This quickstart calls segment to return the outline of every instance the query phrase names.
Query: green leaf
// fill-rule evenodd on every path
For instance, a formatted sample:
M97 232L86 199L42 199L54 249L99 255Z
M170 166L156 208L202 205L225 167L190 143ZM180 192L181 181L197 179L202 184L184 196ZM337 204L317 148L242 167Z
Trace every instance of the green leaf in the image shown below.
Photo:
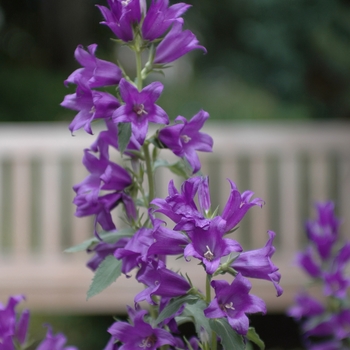
M221 343L225 350L233 350L231 349L240 350L244 350L245 346L243 341L243 337L238 334L229 324L225 318L221 318L219 319L210 319L209 322L211 328L221 339Z
M255 343L261 350L263 350L265 349L265 345L264 343L256 332L254 327L249 327L247 335L248 340Z
M195 303L198 299L198 296L190 294L187 295L172 299L168 305L161 312L156 320L156 324L158 324L164 320L165 319L173 315L179 310L182 305L186 303L191 304Z
M184 178L187 179L189 178L188 171L188 167L186 163L183 161L181 160L176 163L172 164L168 166L169 170L175 174Z
M100 234L100 236L104 242L110 243L114 243L116 242L121 238L126 237L130 237L134 234L134 230L132 228L128 227L128 228L121 229L117 231L104 232ZM101 241L96 238L97 237L93 237L77 245L73 246L69 248L64 251L66 253L73 253L81 251L84 251L93 245L98 243Z
M198 301L193 304L187 304L185 308L184 313L185 316L189 315L193 318L193 322L195 326L198 337L200 334L201 329L204 328L205 330L208 334L209 338L211 338L211 329L208 318L206 318L203 311L207 306L207 305L203 300L199 299Z
M129 144L131 136L131 123L118 123L118 147L121 154L123 154L126 149L128 144Z
M87 299L88 299L100 293L114 282L121 274L122 260L117 260L113 255L109 255L101 263L96 271L89 289L87 293Z

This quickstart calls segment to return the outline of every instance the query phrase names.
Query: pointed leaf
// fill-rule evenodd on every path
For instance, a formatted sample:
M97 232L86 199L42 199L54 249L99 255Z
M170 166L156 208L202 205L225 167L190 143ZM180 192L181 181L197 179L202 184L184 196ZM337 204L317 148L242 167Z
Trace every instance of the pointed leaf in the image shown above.
M198 296L190 294L187 295L172 299L166 307L161 312L156 320L156 324L158 324L167 318L173 315L179 310L182 305L186 303L191 304L195 303L198 299Z
M224 349L229 350L235 349L236 350L244 350L245 346L243 341L243 337L236 332L229 324L225 318L221 318L219 319L210 319L209 322L211 328L221 339L221 343Z
M131 135L131 123L118 123L118 147L121 154L123 154L127 147L130 141Z
M265 349L265 345L264 343L256 332L254 327L249 327L247 335L248 340L255 343L261 350L263 350Z
M109 255L101 263L96 271L89 289L87 293L87 300L93 296L97 295L113 283L121 274L122 260L117 260L113 255Z
M186 179L187 179L191 176L188 173L188 168L185 162L183 161L179 161L176 163L172 164L168 166L169 170L174 173L174 174L182 177Z
M205 330L208 334L211 339L211 328L209 322L209 321L205 316L203 311L207 306L207 305L203 300L199 300L193 304L187 304L185 308L184 315L188 315L192 316L194 325L195 325L196 330L198 337L200 334L200 332L203 327Z

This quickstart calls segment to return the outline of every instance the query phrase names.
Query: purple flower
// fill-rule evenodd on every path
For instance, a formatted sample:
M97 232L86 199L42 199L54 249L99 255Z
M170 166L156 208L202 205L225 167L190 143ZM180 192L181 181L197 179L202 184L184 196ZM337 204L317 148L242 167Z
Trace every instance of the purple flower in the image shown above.
M314 316L321 315L325 310L324 306L316 299L309 295L304 292L296 295L295 300L296 305L294 305L288 309L287 314L295 319L300 319L304 317L310 317Z
M174 23L171 29L165 37L157 47L155 55L154 63L159 64L164 64L172 62L176 60L191 51L195 49L202 49L206 54L206 49L200 45L197 39L193 33L189 30L182 31L183 21L178 20Z
M88 52L83 49L82 45L78 46L75 51L75 58L83 67L76 70L65 80L65 84L71 83L76 84L89 86L87 87L91 88L95 88L102 87L108 85L117 85L122 77L122 73L119 67L113 63L103 60L99 59L95 57L95 52L97 48L97 44L93 44L88 47Z
M202 110L189 121L185 118L179 115L175 120L178 124L161 129L159 133L159 139L163 144L173 151L174 154L180 157L184 157L188 161L192 168L194 173L198 172L201 167L200 161L196 152L197 151L212 152L213 140L209 135L198 131L203 127L205 121L209 118L209 114Z
M318 217L316 220L312 221L311 220L306 223L307 234L309 238L316 246L321 258L324 260L329 258L333 246L337 239L339 234L338 230L340 222L334 215L334 202L327 202L325 203L317 203L316 206Z
M142 35L145 40L153 41L155 39L163 35L173 22L177 20L190 6L184 3L175 4L169 7L169 0L153 0L148 10L142 25Z
M133 40L133 23L139 23L141 19L142 10L140 0L107 0L109 6L109 10L107 7L97 5L101 12L105 20L101 24L107 25L118 38L126 42Z
M125 205L127 214L131 217L136 213L133 208L128 195L123 192L125 188L129 186L132 181L128 172L118 165L109 161L105 154L101 154L99 158L95 157L87 148L84 155L83 163L87 169L91 174L80 183L72 187L76 193L73 203L77 205L75 216L80 217L92 215L96 215L96 223L99 223L104 230L109 231L116 229L110 213L120 202L126 203ZM101 190L111 190L115 192L99 196Z
M79 111L71 123L69 129L72 133L83 127L87 133L92 134L91 126L91 122L96 119L105 119L111 117L116 108L120 106L119 100L109 93L99 91L91 90L86 86L79 84L77 87L76 93L72 94L66 95L61 105L66 108Z
M162 297L170 298L185 295L191 288L190 284L180 275L166 268L164 263L161 261L154 261L143 263L141 268L138 272L136 277L138 281L147 286L143 291L137 294L134 300L138 303L146 299L148 303L153 304L152 296L155 295Z
M138 142L142 145L146 137L148 129L148 122L163 124L168 124L169 122L168 116L162 108L155 104L156 101L159 97L163 89L163 85L159 82L154 82L147 86L139 92L135 86L123 78L120 82L120 93L125 104L118 108L113 114L112 119L117 123L122 122L127 123L131 122L132 132Z
M89 252L93 252L96 254L87 262L86 266L92 270L93 271L95 271L99 266L102 261L109 255L113 255L116 249L119 248L124 248L127 243L130 239L126 237L123 237L116 242L114 243L109 243L102 241L97 244L93 249L89 250Z
M192 242L187 245L184 251L184 257L186 258L192 256L202 261L206 271L209 274L213 274L217 269L220 263L220 259L233 251L238 252L242 251L242 248L238 242L227 238L223 238L222 221L221 217L217 217L210 222L210 226L206 229L196 228L191 232L190 237Z
M322 273L320 265L315 262L312 249L310 246L303 252L301 252L297 253L296 261L298 265L304 269L309 275L315 278L320 277Z
M125 246L124 248L119 248L115 251L114 256L118 259L122 259L122 272L127 275L128 273L142 261L147 261L147 252L150 246L154 241L153 235L152 234L153 230L143 227L138 230Z
M268 231L269 237L270 237L266 244L264 248L262 248L255 250L243 252L234 260L231 266L237 271L241 273L243 276L248 277L263 279L272 281L275 287L277 292L277 296L280 296L283 292L283 290L279 283L281 276L278 272L278 268L272 263L271 258L275 251L275 247L272 245L275 235L274 231Z
M14 341L18 342L20 345L24 345L26 343L29 320L30 315L28 310L24 310L20 317L18 321L15 309L18 303L25 299L23 295L17 295L9 297L8 303L6 307L0 303L0 349L7 350L15 350Z
M204 311L205 316L208 318L220 318L227 317L227 319L232 328L242 335L246 335L249 327L249 320L246 314L249 313L255 313L259 312L266 313L266 306L263 300L254 295L250 295L249 292L252 286L249 281L240 274L238 274L231 284L224 280L215 280L210 283L215 290L216 295L209 305Z
M125 322L116 322L107 330L116 340L120 340L123 344L118 350L127 350L144 349L155 350L164 345L175 345L175 340L173 336L164 329L156 328L152 328L150 324L146 323L143 319L147 312L145 309L137 312L133 319L134 323L133 326Z
M160 209L156 209L155 212L159 212L164 214L176 223L175 230L182 230L189 231L195 227L199 227L206 228L209 224L210 220L206 219L201 212L199 212L195 203L194 199L198 190L199 185L201 181L201 177L193 177L183 182L180 194L174 184L173 180L169 181L168 190L169 196L164 199L157 198L152 201L152 204L156 205Z
M250 208L256 205L261 206L265 203L261 198L256 198L250 201L250 200L254 193L251 191L246 191L241 194L238 190L234 182L228 179L231 186L231 190L229 198L222 214L222 218L227 221L226 230L227 232L231 230L242 220L244 216Z
M64 346L66 342L66 337L61 333L59 333L55 335L53 334L52 329L50 325L46 325L47 329L47 333L45 338L38 346L36 350L77 350L77 348L73 346L68 346L66 347Z
M119 347L115 340L113 336L111 336L106 346L103 350L118 350L119 348Z

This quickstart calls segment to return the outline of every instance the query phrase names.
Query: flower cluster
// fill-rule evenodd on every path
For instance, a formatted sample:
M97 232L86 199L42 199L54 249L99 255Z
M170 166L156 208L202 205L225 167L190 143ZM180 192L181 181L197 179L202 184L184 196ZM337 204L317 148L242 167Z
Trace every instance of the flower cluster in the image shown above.
M16 295L10 297L6 306L3 306L0 302L0 350L24 350L32 345L28 335L28 330L30 315L29 310L24 310L18 318L15 308L20 302L24 300L24 296L20 295ZM77 350L77 348L71 346L65 347L66 339L64 335L60 333L54 335L52 332L51 326L47 325L48 330L45 338L36 348L36 350Z
M340 221L335 217L333 202L317 203L316 207L318 216L316 220L311 220L306 223L306 230L309 244L305 250L297 254L297 263L306 273L312 281L311 285L320 284L324 298L320 300L311 295L306 289L298 293L295 299L295 305L288 310L288 314L297 320L301 320L302 329L307 348L313 350L325 350L350 349L350 306L347 299L350 282L350 278L347 274L346 268L350 258L350 242L341 243L339 232Z
M131 79L122 67L96 57L97 44L90 45L86 51L79 45L75 52L75 57L82 67L73 72L64 83L76 85L76 92L65 97L61 106L78 111L69 128L73 132L82 128L92 135L92 124L97 119L103 119L105 126L89 149L85 149L83 163L90 174L75 187L76 216L94 216L94 238L70 251L85 249L94 253L87 266L104 278L94 278L87 296L93 296L107 287L108 283L101 285L99 281L106 280L106 271L113 271L109 284L122 274L129 277L135 272L135 279L145 287L134 297L134 307L128 307L129 322L115 322L108 331L112 337L104 350L155 349L216 349L218 339L228 350L228 344L242 350L249 339L262 344L249 324L248 313L266 313L266 304L257 296L250 294L251 284L247 277L269 280L274 284L277 296L282 294L278 269L270 260L275 250L273 243L275 233L271 231L265 247L245 252L240 244L230 236L251 207L264 205L263 199L253 197L254 193L250 191L240 192L234 182L229 180L231 187L227 203L220 214L210 206L209 178L200 174L201 164L197 152L212 152L213 139L201 130L210 114L201 110L189 120L179 115L171 125L169 115L156 103L163 91L163 84L157 81L142 85L149 73L162 71L171 63L196 48L206 52L191 31L183 29L183 15L190 6L181 2L170 6L168 0L152 0L148 8L145 0L107 0L108 6L98 6L104 19L103 23L113 32L115 41L127 46L135 53L136 77ZM194 257L202 267L206 288L204 293L193 284L190 278L172 270L167 264L167 256L178 256L188 262ZM155 173L159 167L164 167L185 179L179 191L171 180L168 187L168 195L165 199L156 197ZM194 322L197 335L189 339L182 337L178 327L184 322ZM161 149L169 149L180 159L174 165L159 157ZM126 227L117 227L112 213L120 203ZM149 122L162 125L154 135L148 136ZM110 154L111 149L119 151L121 157L117 164ZM115 85L116 95L105 92L104 87ZM141 53L148 51L148 61L142 66ZM143 301L149 304L149 311L143 310L140 305ZM231 275L229 279L218 279L223 274ZM166 225L164 220L174 222L172 227Z

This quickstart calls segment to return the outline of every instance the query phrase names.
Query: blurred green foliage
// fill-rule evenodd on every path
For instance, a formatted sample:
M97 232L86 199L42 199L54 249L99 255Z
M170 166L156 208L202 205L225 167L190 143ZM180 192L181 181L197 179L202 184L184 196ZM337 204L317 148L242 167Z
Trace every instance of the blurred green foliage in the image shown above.
M193 64L193 72L188 76L187 71L179 72L180 84L174 84L164 91L163 106L173 116L180 114L190 116L201 108L208 110L213 118L221 119L254 120L258 119L327 118L350 119L350 0L224 0L213 3L209 0L187 0L193 7L185 14L186 26L194 31L208 51L205 57L198 51L190 54ZM77 0L73 2L48 0L44 3L37 0L18 0L19 6L14 6L13 1L7 0L1 4L4 21L0 30L0 121L54 120L71 119L74 113L69 114L58 106L63 97L68 91L64 89L62 82L78 65L73 59L73 51L77 44L87 45L95 42L99 43L98 56L106 58L106 52L113 51L113 43L107 39L112 34L107 27L97 25L102 17L93 4L105 4L105 0ZM178 101L172 102L174 95Z

